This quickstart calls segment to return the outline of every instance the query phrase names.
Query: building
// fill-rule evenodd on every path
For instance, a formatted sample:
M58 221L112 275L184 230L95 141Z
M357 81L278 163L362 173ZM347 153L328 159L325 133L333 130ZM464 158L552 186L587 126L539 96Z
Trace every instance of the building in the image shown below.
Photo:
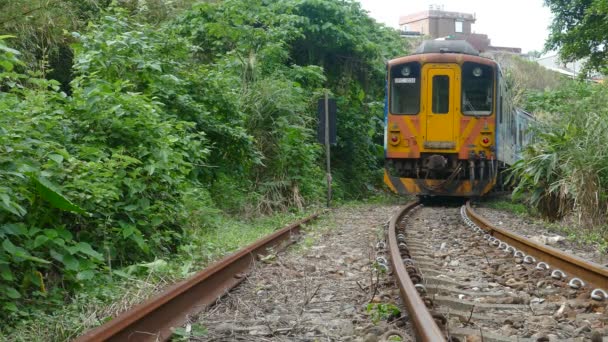
M413 32L418 32L423 35L429 36L433 38L438 38L453 35L457 33L469 36L472 32L471 27L476 20L474 15L465 13L443 11L433 8L425 11L404 16L401 17L399 24L402 31Z
M404 37L413 37L419 35L430 37L432 39L447 39L466 40L475 48L481 52L498 51L520 54L522 48L510 47L498 47L492 46L490 38L485 34L480 34L472 32L472 26L476 20L475 14L456 12L444 11L443 7L431 5L428 10L400 17L399 25Z
M551 52L535 60L539 64L547 69L554 71L571 78L575 78L580 77L582 72L586 72L584 65L587 61L587 59L571 61L571 62L563 62L556 52ZM595 72L583 75L588 81L603 82L604 77L600 73Z
M584 61L577 61L566 63L562 62L557 53L551 53L536 59L536 62L547 69L554 71L573 78L577 77L579 73L583 68Z

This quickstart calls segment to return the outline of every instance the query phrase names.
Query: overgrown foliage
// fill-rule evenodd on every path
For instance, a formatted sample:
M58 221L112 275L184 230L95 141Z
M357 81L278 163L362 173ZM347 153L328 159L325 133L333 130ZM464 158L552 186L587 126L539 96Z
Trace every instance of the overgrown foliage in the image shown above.
M527 101L528 94L537 92L548 91L556 89L568 78L554 71L545 68L537 63L509 53L492 53L491 57L499 63L507 79L510 91L513 101L516 106L524 106Z
M22 55L8 45L24 47L23 37L0 36L0 180L0 315L5 327L24 320L37 311L52 310L85 285L112 282L120 268L161 258L190 246L194 232L219 229L217 217L223 212L256 215L301 208L320 200L324 185L321 148L315 141L316 100L327 87L339 101L338 144L333 153L336 193L343 198L360 197L380 182L382 107L385 59L406 53L397 33L372 21L356 2L328 0L229 0L199 5L168 21L133 14L134 8L95 7L89 27L65 38L73 42L68 63L70 72L62 86L45 71L21 60ZM83 19L70 11L54 14L67 21Z
M606 215L608 208L608 154L605 148L608 143L608 111L604 105L608 99L608 88L603 85L581 83L572 81L555 91L542 92L530 97L527 109L535 113L539 123L534 129L535 141L525 149L522 160L513 167L514 176L520 181L515 190L515 195L520 195L539 210L541 214L552 220L557 220L571 213L575 214L578 222L588 226L594 226L606 223Z
M607 21L608 17L608 0L545 0L545 4L549 7L554 16L549 37L545 45L546 50L559 50L562 58L567 61L587 58L586 71L598 71L606 74L608 63L608 51L606 44L608 37Z
M95 21L111 6L121 6L127 10L130 16L137 17L140 22L159 23L167 20L191 5L196 0L42 0L1 0L0 5L0 33L9 32L16 36L12 46L22 52L22 59L30 69L41 73L43 77L59 81L64 89L69 90L69 83L72 77L73 52L69 45L75 42L72 36L64 33L84 30L89 21Z

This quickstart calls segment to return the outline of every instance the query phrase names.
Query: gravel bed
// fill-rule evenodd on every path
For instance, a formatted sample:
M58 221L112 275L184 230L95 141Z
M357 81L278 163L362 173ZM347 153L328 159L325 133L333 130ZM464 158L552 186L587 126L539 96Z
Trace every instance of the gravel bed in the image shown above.
M553 232L547 223L541 220L525 216L519 216L511 212L497 209L489 208L482 203L474 205L475 211L494 224L498 227L508 230L536 241L564 251L599 264L605 266L608 262L608 255L605 253L601 253L597 245L592 243L587 244L574 241L569 237Z
M243 283L206 311L200 314L195 322L205 327L208 333L199 340L214 341L354 341L373 342L383 340L397 330L402 332L403 341L410 341L411 327L403 316L381 315L377 305L389 305L401 306L397 290L389 276L374 267L377 241L383 238L383 225L398 208L394 206L367 205L336 209L306 229L300 243L284 252L260 257L261 261ZM368 310L369 302L373 308Z
M564 281L551 278L547 271L535 270L535 265L523 263L521 259L492 246L478 234L462 223L459 207L446 207L432 206L419 209L406 221L405 230L406 240L413 258L424 279L429 297L435 302L434 311L443 313L447 321L446 330L463 341L602 341L603 337L608 335L608 309L605 302L592 301L585 290L570 289Z

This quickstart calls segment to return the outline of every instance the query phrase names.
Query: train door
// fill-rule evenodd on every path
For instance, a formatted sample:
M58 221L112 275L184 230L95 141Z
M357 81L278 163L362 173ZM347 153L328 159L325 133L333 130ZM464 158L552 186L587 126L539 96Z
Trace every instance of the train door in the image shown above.
M454 131L456 94L457 80L455 69L451 66L441 67L435 67L432 64L426 71L426 140L425 145L429 148L452 149L456 147L456 141Z

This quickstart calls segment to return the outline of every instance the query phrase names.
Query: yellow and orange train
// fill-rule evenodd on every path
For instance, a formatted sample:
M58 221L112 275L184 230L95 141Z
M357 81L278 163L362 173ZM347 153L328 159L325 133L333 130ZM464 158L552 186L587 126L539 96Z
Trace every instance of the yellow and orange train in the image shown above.
M518 160L520 151L528 142L527 128L533 119L529 114L515 109L508 94L506 83L499 66L494 60L483 57L465 41L446 41L426 41L412 55L388 61L385 109L385 182L395 193L425 196L451 196L474 197L486 194L499 182L501 171Z

